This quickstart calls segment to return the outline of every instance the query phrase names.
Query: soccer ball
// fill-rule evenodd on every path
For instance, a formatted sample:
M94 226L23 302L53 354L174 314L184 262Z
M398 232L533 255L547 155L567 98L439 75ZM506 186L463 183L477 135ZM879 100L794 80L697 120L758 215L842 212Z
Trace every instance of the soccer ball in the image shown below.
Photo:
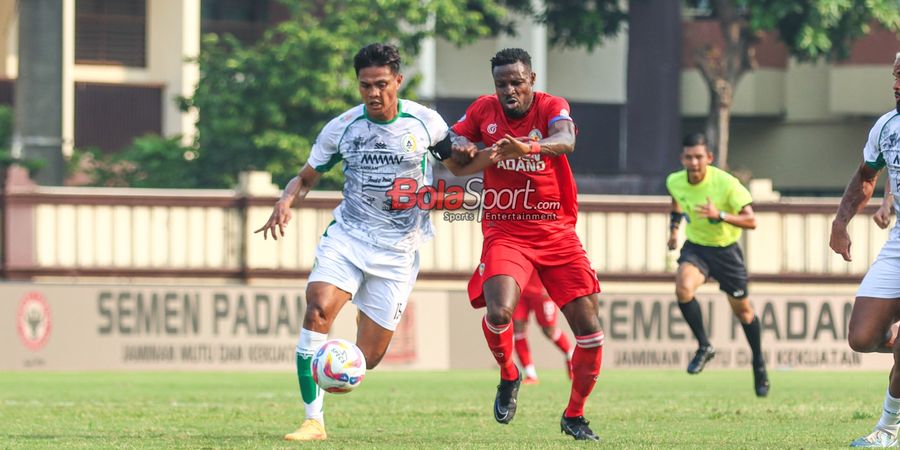
M355 389L365 377L366 367L365 357L358 347L344 339L334 339L326 342L321 346L312 359L312 371L313 377L318 386L329 393L347 393Z

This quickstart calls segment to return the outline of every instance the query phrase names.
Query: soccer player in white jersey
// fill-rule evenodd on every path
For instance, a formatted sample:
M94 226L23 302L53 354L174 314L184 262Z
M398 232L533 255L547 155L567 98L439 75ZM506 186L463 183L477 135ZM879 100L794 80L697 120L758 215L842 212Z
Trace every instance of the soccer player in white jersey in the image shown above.
M900 343L891 338L891 325L900 318L900 226L895 225L880 253L867 272L858 290L850 319L848 340L851 348L858 352L876 352L893 353L894 361L880 419L872 432L853 441L850 447L898 447L897 433L900 428ZM900 52L893 65L895 109L880 117L870 131L863 152L863 160L847 187L832 225L830 247L847 261L851 260L851 241L847 228L852 216L867 204L873 193L879 171L886 166L892 192L897 192L900 187ZM897 199L894 195L894 211L900 210Z
M313 354L327 339L327 334L340 309L350 300L359 308L357 345L365 356L367 369L372 369L381 361L403 312L419 269L418 246L434 235L428 211L417 208L393 208L388 193L395 178L413 179L419 186L431 184L432 172L426 156L430 152L455 172L459 165L446 157L451 155L447 124L436 112L414 102L397 98L403 77L399 72L400 56L394 45L372 44L361 49L353 59L363 103L334 118L320 132L306 164L288 184L265 225L256 231L277 239L284 236L284 228L291 219L291 209L304 199L323 173L343 160L345 179L342 202L334 211L334 221L326 230L317 249L315 263L306 288L307 307L296 349L296 362L301 394L306 410L306 419L297 430L284 436L286 440L326 440L323 410L323 391L314 383L310 365Z

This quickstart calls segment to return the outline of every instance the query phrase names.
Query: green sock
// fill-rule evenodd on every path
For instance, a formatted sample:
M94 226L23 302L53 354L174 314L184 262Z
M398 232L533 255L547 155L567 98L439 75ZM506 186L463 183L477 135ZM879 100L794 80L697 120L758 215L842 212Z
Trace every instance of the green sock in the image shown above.
M297 374L302 398L305 404L312 404L317 398L319 394L319 389L313 378L311 366L312 356L304 356L298 353L296 356L296 360Z

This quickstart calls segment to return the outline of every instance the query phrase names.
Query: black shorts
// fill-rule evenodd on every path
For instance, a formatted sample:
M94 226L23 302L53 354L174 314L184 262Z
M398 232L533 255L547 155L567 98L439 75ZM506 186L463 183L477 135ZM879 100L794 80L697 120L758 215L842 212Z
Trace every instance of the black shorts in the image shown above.
M748 296L747 284L748 277L741 248L737 243L724 247L715 247L703 246L685 240L678 262L680 264L687 262L697 267L707 278L712 277L719 282L720 290L737 299L742 299Z

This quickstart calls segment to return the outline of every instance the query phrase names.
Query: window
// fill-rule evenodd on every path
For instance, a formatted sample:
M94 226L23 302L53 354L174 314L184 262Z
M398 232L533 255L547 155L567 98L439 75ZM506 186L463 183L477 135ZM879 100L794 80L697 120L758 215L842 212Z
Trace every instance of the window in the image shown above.
M201 15L202 19L201 28L201 33L231 34L244 44L252 44L261 36L269 23L271 11L275 5L270 5L270 0L203 0L201 4Z
M98 83L75 82L75 147L80 148L96 147L106 152L116 152L130 145L135 138L147 134L162 135L162 119L163 89L159 86L118 85Z
M135 67L146 67L146 0L76 0L75 49L75 62L79 64L120 65Z

